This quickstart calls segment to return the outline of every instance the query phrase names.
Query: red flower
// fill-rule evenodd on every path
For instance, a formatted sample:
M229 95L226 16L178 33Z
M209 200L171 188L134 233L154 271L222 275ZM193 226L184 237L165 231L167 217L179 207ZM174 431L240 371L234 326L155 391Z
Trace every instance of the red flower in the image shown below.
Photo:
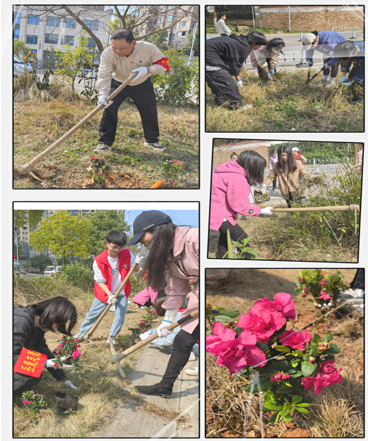
M300 332L297 332L292 329L284 332L280 338L280 342L285 346L288 346L294 349L299 349L303 351L305 350L305 349L304 345L309 342L312 338L312 334L309 334L307 330L304 330Z

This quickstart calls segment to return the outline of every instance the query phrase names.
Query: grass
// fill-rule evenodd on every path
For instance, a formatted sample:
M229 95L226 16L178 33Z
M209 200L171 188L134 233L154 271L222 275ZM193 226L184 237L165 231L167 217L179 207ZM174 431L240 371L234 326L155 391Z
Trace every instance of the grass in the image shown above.
M316 85L322 80L322 74L313 80L308 87L301 87L307 79L307 70L295 70L291 72L280 72L279 78L283 81L274 81L266 88L257 75L250 75L246 68L242 68L241 76L244 86L239 90L245 103L254 106L249 111L231 110L225 105L219 107L215 105L214 97L207 86L206 91L206 131L211 132L317 132L363 132L364 123L363 116L363 100L352 105L353 92L351 88L345 89L340 87L330 88L325 88ZM312 70L312 75L317 72Z
M93 154L93 149L97 146L99 137L98 130L102 113L96 115L71 137L35 166L34 171L45 181L39 184L19 167L28 162L62 136L90 112L95 108L83 100L73 101L70 96L61 95L61 99L43 102L37 100L14 102L14 138L15 188L101 188L101 185L94 184L86 169ZM148 188L159 179L165 182L163 188L199 188L199 125L198 108L183 107L158 103L158 117L161 136L160 141L167 149L163 154L155 152L144 146L144 137L140 115L134 104L123 103L119 112L119 119L115 142L111 153L104 156L111 169L111 174L106 183L106 188ZM182 161L188 166L177 179L169 175L164 175L162 163L167 160Z
M137 406L146 407L146 401L134 395L134 391L122 381L115 366L110 364L111 353L108 345L104 342L98 342L99 348L87 343L82 343L82 363L84 367L84 371L80 373L67 372L68 379L77 386L78 390L73 390L61 382L55 382L53 378L48 372L44 372L42 380L33 389L44 396L50 407L40 412L37 423L31 422L28 412L21 403L19 396L15 397L14 404L14 436L26 438L55 438L67 436L72 438L79 437L89 438L93 436L114 417L114 406L128 400L134 400ZM51 278L33 279L15 279L14 288L14 305L25 305L58 295L65 296L75 304L78 312L78 322L74 330L78 329L94 298L93 293L87 293L76 287L64 283L60 280ZM64 416L58 413L55 402L55 391L66 393L70 396L79 398L79 407L74 415ZM128 313L121 334L131 335L127 328L138 323L144 310L138 309L132 313ZM132 370L143 349L142 348L122 361L122 366L126 375ZM113 318L109 314L94 334L94 338L103 333L106 339ZM55 348L60 336L49 333L45 337L51 350Z

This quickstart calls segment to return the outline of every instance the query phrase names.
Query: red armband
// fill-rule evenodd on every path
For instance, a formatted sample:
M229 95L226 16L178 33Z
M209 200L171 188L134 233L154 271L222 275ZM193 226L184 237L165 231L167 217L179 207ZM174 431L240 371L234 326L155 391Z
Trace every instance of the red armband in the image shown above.
M157 64L165 68L167 72L170 72L170 61L165 57L153 63L153 64Z
M36 352L23 347L21 351L20 355L17 361L14 366L14 372L37 378L41 376L43 368L45 367L47 359L47 355Z

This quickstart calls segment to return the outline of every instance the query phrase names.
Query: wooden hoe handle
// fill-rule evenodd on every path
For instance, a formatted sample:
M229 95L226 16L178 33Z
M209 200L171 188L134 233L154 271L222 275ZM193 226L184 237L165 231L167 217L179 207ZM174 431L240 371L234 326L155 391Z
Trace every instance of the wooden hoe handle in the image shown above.
M353 205L345 206L336 206L318 207L314 207L292 208L273 208L269 211L274 212L303 212L336 211L352 211L359 210L361 206L352 204Z

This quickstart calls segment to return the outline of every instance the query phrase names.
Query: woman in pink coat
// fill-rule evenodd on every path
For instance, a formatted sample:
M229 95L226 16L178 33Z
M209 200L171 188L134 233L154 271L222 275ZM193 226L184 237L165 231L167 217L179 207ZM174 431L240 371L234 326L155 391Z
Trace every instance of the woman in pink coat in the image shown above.
M187 293L190 282L193 278L198 279L192 290L187 310L182 314L181 320L199 308L199 228L188 228L174 225L170 217L162 212L153 210L141 213L135 220L133 225L134 235L127 245L133 245L139 242L149 249L149 253L144 265L148 273L147 286L158 292L162 291L166 285L165 292L168 297L162 306L166 311L164 320L157 330L159 337L164 337L172 332L164 329L172 323ZM179 332L174 341L173 351L164 376L159 383L151 386L137 386L137 390L141 393L151 395L157 395L166 398L170 397L174 382L189 359L192 348L199 338L199 316L189 319L182 324Z
M242 241L248 237L244 230L236 223L238 214L249 216L257 216L260 214L271 215L271 207L263 208L253 205L254 199L251 186L258 184L263 184L266 161L263 157L253 150L248 150L241 152L237 161L230 161L216 167L213 173L212 180L211 198L210 221L210 229L220 231L220 233L216 258L223 258L228 251L227 242L227 232L229 229L231 239L235 241ZM242 258L249 259L253 256L249 253L245 253Z

